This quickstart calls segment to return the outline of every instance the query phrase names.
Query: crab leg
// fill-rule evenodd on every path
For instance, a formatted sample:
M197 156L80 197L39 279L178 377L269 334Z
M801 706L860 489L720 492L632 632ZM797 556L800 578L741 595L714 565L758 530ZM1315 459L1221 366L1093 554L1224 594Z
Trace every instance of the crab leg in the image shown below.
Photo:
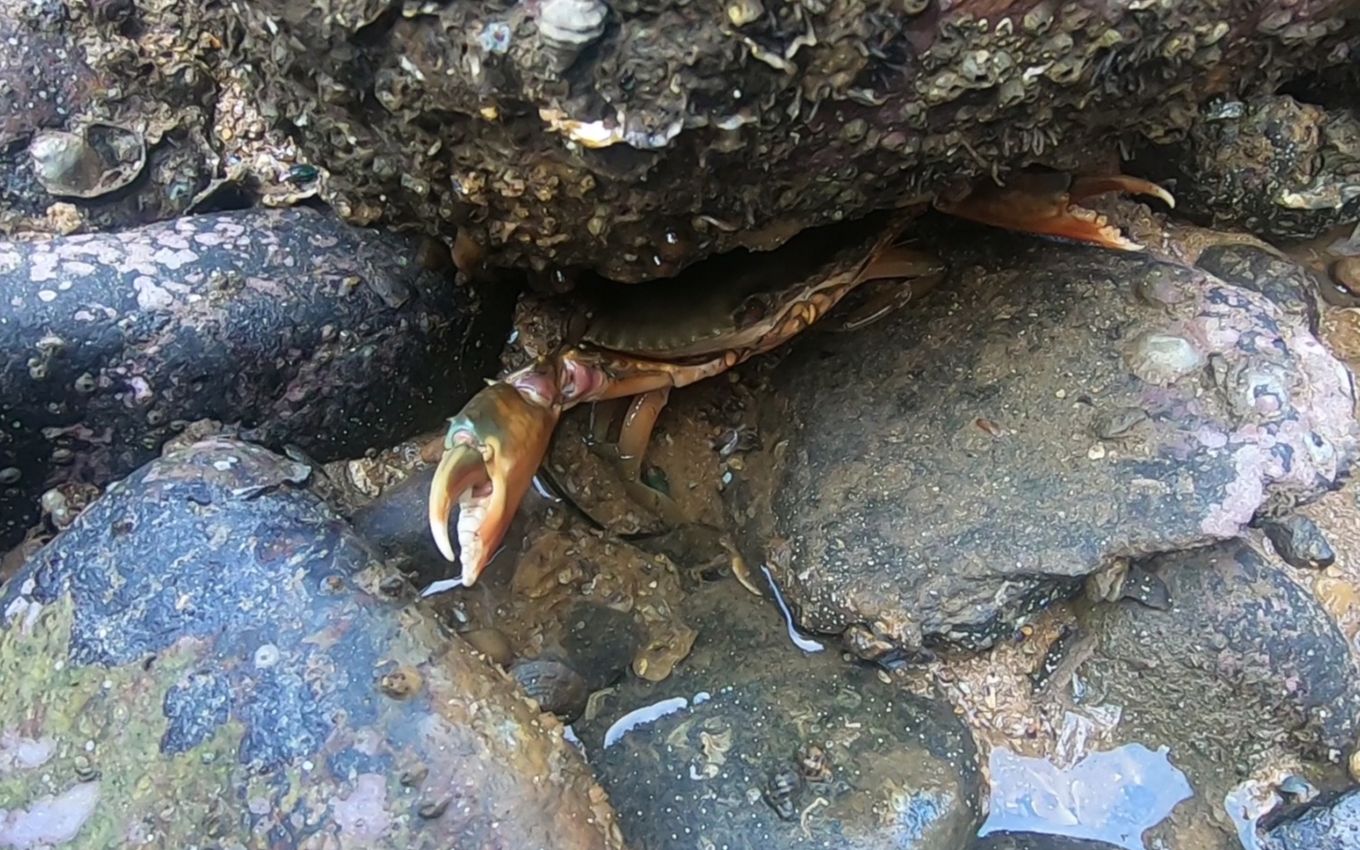
M1066 238L1110 248L1131 251L1142 250L1142 246L1128 239L1102 215L1079 205L1074 201L1112 192L1152 196L1174 207L1174 198L1165 189L1149 181L1123 175L1072 178L1064 174L1026 174L1014 175L1007 187L987 186L960 200L936 202L937 208L948 214L985 224L1018 231Z
M580 404L638 396L630 406L619 442L627 474L642 488L638 473L653 427L670 391L722 373L747 359L777 346L816 321L859 282L870 277L912 276L921 273L926 261L916 251L892 249L877 263L868 263L855 277L792 304L766 332L738 346L687 363L652 360L587 348L568 348L507 376L483 390L451 421L431 487L428 518L437 547L447 560L462 562L461 584L474 585L500 544L547 451L552 432L562 411ZM459 507L457 538L460 551L456 553L447 527L455 504ZM658 492L656 504L666 499Z

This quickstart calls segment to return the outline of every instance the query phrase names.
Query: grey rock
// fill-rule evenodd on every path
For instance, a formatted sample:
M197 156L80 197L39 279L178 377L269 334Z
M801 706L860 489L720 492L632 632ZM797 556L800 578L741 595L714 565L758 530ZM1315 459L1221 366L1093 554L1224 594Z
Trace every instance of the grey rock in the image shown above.
M1329 227L1360 216L1360 124L1350 109L1329 109L1284 95L1268 95L1244 101L1217 100L1206 103L1186 139L1176 145L1155 150L1138 162L1156 179L1172 180L1180 213L1211 226L1254 233L1263 238L1295 239L1316 237Z
M1100 841L1034 833L1009 833L994 833L976 840L967 850L1123 850L1119 846Z
M846 664L836 652L803 653L791 643L773 603L754 599L730 580L705 586L686 601L686 617L700 632L692 651L665 682L653 686L630 679L591 717L575 725L588 757L615 804L624 835L633 846L662 850L710 846L741 850L775 847L798 850L832 846L849 850L955 850L966 842L980 824L980 782L976 751L970 735L944 703L915 697L884 683L870 666ZM647 706L672 710L604 745L614 723Z
M1293 515L1277 520L1270 520L1262 523L1262 528L1278 555L1287 563L1295 567L1318 569L1328 567L1336 561L1336 554L1320 528L1309 518L1299 515Z
M124 846L131 831L142 846L256 846L266 838L270 847L358 846L407 850L455 846L504 846L602 850L621 847L606 800L560 732L518 695L512 682L448 636L424 610L408 608L378 591L392 574L330 509L299 485L309 468L245 443L214 438L176 451L115 486L39 553L0 592L0 679L25 686L0 688L0 846L60 845L78 850Z
M210 419L249 427L251 439L276 448L293 443L321 462L353 456L435 427L480 388L480 379L493 371L510 309L454 282L450 268L426 268L419 240L388 232L358 229L312 209L244 211L200 216L110 234L78 235L41 242L0 242L0 296L8 320L0 322L0 470L13 469L18 478L0 477L0 548L13 543L37 517L39 497L46 489L68 483L104 485L155 457L163 444L196 419Z
M1282 569L1240 540L1211 547L1153 558L1145 565L1167 584L1171 605L1165 612L1127 601L1097 606L1083 617L1083 627L1093 642L1090 656L1077 668L1091 700L1121 706L1124 732L1156 744L1170 745L1198 787L1209 780L1224 789L1248 777L1271 746L1279 744L1318 764L1339 763L1353 746L1360 709L1360 671L1350 655L1346 639L1315 598L1289 579Z
M1202 270L1132 255L991 233L971 246L937 245L952 268L950 279L919 305L853 334L809 334L795 341L770 378L776 400L763 415L762 430L769 444L785 439L783 471L773 497L774 531L792 542L794 557L777 576L808 628L833 634L854 625L905 648L944 642L984 648L1048 602L1075 593L1085 578L1131 558L1211 543L1237 535L1259 515L1277 515L1336 486L1358 449L1351 376L1309 332L1307 316L1249 288L1231 285Z
M1360 790L1352 789L1343 793L1330 795L1290 813L1267 828L1261 838L1261 850L1357 850L1360 846Z

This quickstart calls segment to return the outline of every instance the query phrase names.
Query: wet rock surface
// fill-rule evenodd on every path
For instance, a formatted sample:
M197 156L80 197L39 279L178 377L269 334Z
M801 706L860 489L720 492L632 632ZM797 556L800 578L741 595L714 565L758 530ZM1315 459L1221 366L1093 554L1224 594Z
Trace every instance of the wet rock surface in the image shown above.
M1178 201L1178 212L1212 227L1250 232L1262 238L1298 239L1316 237L1328 227L1360 217L1360 122L1349 108L1328 110L1281 94L1244 100L1216 99L1207 103L1185 141L1149 153L1139 163L1153 178L1168 179Z
M852 626L877 640L908 649L941 642L984 647L1054 598L1072 595L1091 574L1117 579L1129 558L1232 538L1262 512L1277 516L1335 486L1357 449L1350 374L1310 334L1295 293L1286 305L1193 268L1133 255L1020 239L989 231L976 247L949 248L950 279L922 303L851 335L811 335L796 341L769 379L778 400L762 418L764 440L786 440L783 471L773 490L774 531L790 540L793 555L778 575L808 628L835 633Z
M155 456L162 444L197 419L215 419L249 428L252 438L272 446L296 445L320 461L359 454L437 425L474 392L495 366L496 349L505 332L509 304L498 311L492 298L454 282L450 264L422 253L422 240L345 225L331 215L299 209L210 214L113 234L79 235L46 241L0 242L0 294L8 320L0 323L0 544L12 544L37 517L39 496L49 488L71 484L104 485Z
M1310 70L1354 60L1339 3L1227 0L1198 6L999 2L987 5L861 0L777 4L738 0L703 9L685 0L545 0L536 4L449 5L395 13L368 0L318 6L273 0L240 7L245 31L241 51L259 69L264 97L279 113L306 119L297 143L327 173L319 195L354 219L414 222L444 232L463 225L493 263L540 267L588 266L628 283L664 275L710 254L785 238L800 229L920 199L968 180L1036 162L1057 168L1095 164L1130 139L1172 140L1196 119L1201 100L1221 91L1253 91Z
M589 760L614 803L624 836L637 848L727 847L732 848L925 848L951 850L964 846L979 825L980 780L973 740L944 702L910 695L890 685L872 668L847 662L831 650L806 655L790 642L776 608L728 580L707 585L687 599L683 611L700 633L691 652L666 681L655 685L627 680L574 726Z
M266 840L269 846L620 848L605 796L553 721L516 694L515 686L423 614L386 593L391 576L347 526L302 486L311 469L245 443L216 439L194 444L147 465L119 484L27 563L0 596L0 678L10 684L0 692L0 845L188 847L205 841L239 847Z
M1079 667L1095 695L1123 707L1125 722L1163 735L1180 727L1189 736L1191 724L1199 728L1199 739L1186 744L1209 751L1226 770L1247 761L1252 750L1279 738L1316 760L1335 762L1353 746L1360 700L1360 682L1344 636L1312 595L1289 578L1280 562L1267 559L1243 541L1231 541L1212 547L1153 558L1145 566L1168 586L1171 609L1161 611L1129 601L1096 606L1085 618L1085 626L1098 644L1095 655ZM1147 671L1157 671L1155 694L1150 692ZM1209 733L1232 729L1231 736Z
M1351 850L1360 846L1360 790L1351 790L1341 794L1330 795L1292 812L1266 829L1260 840L1261 850Z
M224 156L222 141L236 122L257 123L257 141L263 141L265 127L254 110L236 109L233 83L213 75L228 30L219 10L194 4L139 4L128 2L69 3L64 0L0 0L0 42L8 47L0 63L0 77L6 84L0 92L0 233L65 233L126 228L175 217L196 210L220 209L210 197L229 173L241 178L249 157ZM261 184L275 182L262 161L249 163Z
M968 850L1121 850L1120 846L1099 841L1034 833L996 833L979 839L973 844L968 846Z

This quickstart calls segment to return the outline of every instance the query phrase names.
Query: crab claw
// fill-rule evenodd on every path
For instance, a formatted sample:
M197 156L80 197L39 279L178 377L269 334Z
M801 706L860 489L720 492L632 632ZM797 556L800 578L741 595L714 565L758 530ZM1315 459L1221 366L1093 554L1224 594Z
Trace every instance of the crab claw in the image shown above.
M937 205L943 212L980 223L1023 232L1059 237L1119 250L1140 251L1144 247L1124 236L1104 215L1079 205L1077 201L1104 194L1119 192L1154 197L1174 208L1174 197L1156 183L1125 175L1071 177L1061 173L1020 173L1012 176L1007 187L987 186L963 198L938 200Z
M434 475L429 498L429 522L436 545L447 560L461 562L463 587L473 585L496 552L547 450L561 408L553 395L540 392L541 386L503 382L490 385L475 396L457 416L451 418L441 458ZM457 534L460 553L456 556L449 534L449 520L455 504L459 507Z

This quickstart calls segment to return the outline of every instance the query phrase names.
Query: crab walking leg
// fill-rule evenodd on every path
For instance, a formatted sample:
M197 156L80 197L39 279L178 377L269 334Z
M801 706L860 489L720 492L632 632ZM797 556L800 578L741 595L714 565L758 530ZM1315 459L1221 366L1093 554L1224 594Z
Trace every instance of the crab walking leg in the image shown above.
M1072 178L1062 174L1021 174L1012 177L1010 185L1003 187L987 186L960 200L936 202L937 208L947 214L989 225L1022 232L1061 237L1119 250L1138 251L1144 247L1127 238L1102 215L1077 204L1073 200L1114 192L1153 196L1174 206L1174 199L1165 189L1148 181L1122 175Z
M640 478L642 461L656 423L669 398L670 388L664 387L634 397L625 415L617 444L623 473L634 479Z
M901 245L892 245L873 260L860 274L857 280L856 295L869 294L857 306L836 316L829 316L823 319L820 328L835 333L849 332L864 328L899 310L907 304L920 299L943 280L948 267L934 255Z

